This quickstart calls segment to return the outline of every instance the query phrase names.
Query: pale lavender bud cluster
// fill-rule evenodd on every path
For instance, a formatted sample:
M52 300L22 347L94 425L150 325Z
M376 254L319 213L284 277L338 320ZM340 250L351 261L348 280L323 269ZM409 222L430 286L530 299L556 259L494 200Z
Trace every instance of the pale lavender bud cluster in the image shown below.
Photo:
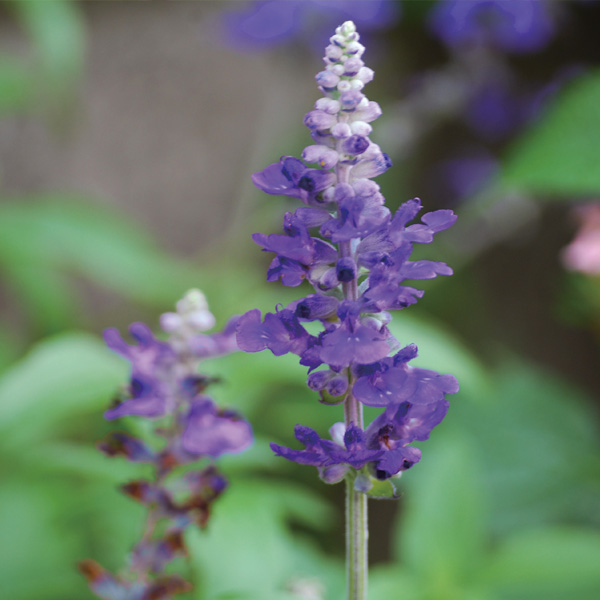
M306 115L304 122L316 144L306 147L302 156L307 163L316 164L325 170L340 166L347 168L347 181L353 188L354 194L362 193L360 180L378 175L390 166L389 158L368 137L372 129L369 123L381 116L381 110L377 102L369 101L362 91L364 85L373 79L374 72L363 64L362 57L364 47L360 41L353 22L347 22L337 28L325 51L325 69L316 75L316 80L324 96L316 101L315 108ZM325 201L335 201L335 181L329 189L320 190Z

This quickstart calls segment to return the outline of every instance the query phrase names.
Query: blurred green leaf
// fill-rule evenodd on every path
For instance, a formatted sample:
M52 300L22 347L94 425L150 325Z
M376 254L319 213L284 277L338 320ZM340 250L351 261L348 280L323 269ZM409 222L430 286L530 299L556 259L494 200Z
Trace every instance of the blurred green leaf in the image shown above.
M196 598L211 600L231 594L252 593L261 598L282 600L290 596L284 593L287 585L294 578L318 578L326 588L328 599L336 600L340 597L336 590L343 590L343 572L342 565L322 556L316 547L310 546L298 536L290 535L285 521L290 518L316 519L309 513L317 511L324 514L316 517L318 522L327 517L327 511L322 512L323 502L297 486L288 486L288 491L282 495L282 485L275 486L260 479L234 481L216 508L206 532L191 531L189 537L196 575Z
M93 203L83 198L50 195L30 199L9 201L0 205L0 265L7 281L17 293L22 295L34 321L49 320L54 323L66 325L73 320L73 294L65 278L67 273L82 276L135 301L168 309L185 290L213 279L212 271L196 269L184 261L159 250L144 231L108 208Z
M32 40L42 79L39 83L43 84L45 91L54 93L72 84L82 70L85 48L85 32L83 18L78 5L74 2L63 0L44 1L40 0L31 0L26 2L12 2L11 6Z
M453 405L449 416L440 427L451 427L457 434L470 438L485 469L481 472L481 484L488 493L493 530L498 533L552 521L568 519L597 519L597 507L600 500L597 457L600 453L596 427L590 400L574 385L524 362L506 361L497 373L494 393L490 395L485 403L460 402Z
M428 590L432 598L460 598L459 592L481 563L485 537L483 500L477 480L477 465L472 447L458 436L445 432L443 436L438 431L435 448L429 445L423 461L407 474L406 508L395 534L396 554L403 558L403 562L419 579L419 585ZM442 594L443 589L448 591L447 597Z
M101 341L87 334L79 333L66 333L39 343L20 361L4 373L0 380L0 433L4 444L23 444L25 440L35 439L39 442L39 436L55 432L60 421L93 410L100 410L126 377L127 363L109 352Z
M23 65L19 62L6 56L0 56L0 114L3 113L17 111L27 106L31 98L32 88L33 83L31 76Z
M72 322L77 314L77 292L71 281L62 273L56 270L51 270L39 264L30 264L13 261L3 261L0 256L4 278L10 283L17 305L27 314L29 322L36 330L51 334L59 331Z
M600 595L600 533L571 528L559 528L555 527L519 533L505 540L496 551L488 566L478 573L478 579L490 587L498 598L516 600L561 600L565 598L577 598L577 600L596 600Z
M23 452L29 460L33 462L37 468L60 475L71 475L82 476L103 483L108 486L120 484L129 479L139 478L146 475L150 476L151 467L138 463L133 463L119 457L109 457L98 450L91 439L88 445L57 441L51 442L43 441L29 450L24 449Z
M19 481L3 478L3 485L0 494L0 529L4 541L0 546L0 563L2 567L2 596L14 600L30 600L34 598L54 599L71 597L71 591L78 578L74 570L65 569L65 565L70 564L69 558L77 547L77 533L62 527L60 518L62 497L57 486L50 482L30 482L26 485Z
M548 196L572 196L596 194L600 191L600 156L598 152L596 131L600 130L600 73L594 72L575 81L562 92L540 121L516 143L506 160L502 181L505 187Z
M402 566L396 565L388 565L382 566L378 565L371 569L369 574L368 589L369 596L375 600L379 599L394 598L402 598L402 600L423 600L424 596L424 592L413 578Z

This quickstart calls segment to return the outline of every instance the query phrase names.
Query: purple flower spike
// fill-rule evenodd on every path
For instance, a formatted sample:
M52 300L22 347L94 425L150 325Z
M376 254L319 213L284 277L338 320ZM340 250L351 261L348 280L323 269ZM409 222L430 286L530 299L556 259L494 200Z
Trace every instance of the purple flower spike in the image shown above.
M334 441L321 439L314 430L297 425L296 437L305 447L300 451L273 444L274 453L291 461L316 467L322 480L332 484L348 476L357 492L396 496L394 484L375 485L374 477L386 481L420 461L420 450L407 446L413 441L427 439L432 428L441 421L449 407L445 396L459 391L455 377L407 365L417 352L414 344L399 350L400 345L388 328L391 310L400 310L415 304L425 292L405 283L451 275L453 270L443 262L424 259L410 261L414 243L430 244L436 234L450 227L457 218L451 210L440 210L424 214L420 222L412 223L422 207L418 197L403 203L392 217L375 179L393 165L390 157L371 141L372 123L381 115L381 106L365 97L364 88L375 75L363 62L364 49L352 21L339 26L325 49L324 68L315 77L322 95L303 119L314 142L305 148L301 158L315 169L290 156L252 176L256 186L268 193L298 197L306 206L284 216L284 235L254 234L253 239L267 251L276 253L266 276L269 281L280 279L284 285L295 286L307 281L315 291L274 313L267 313L262 321L260 310L248 311L238 322L237 341L242 351L253 352L269 349L276 355L292 352L300 356L300 364L308 367L307 386L318 393L322 404L343 404L347 429L342 425L331 430ZM383 408L383 413L364 431L361 404ZM315 228L327 242L308 231Z
M95 594L105 600L168 600L176 594L191 591L191 586L178 576L163 574L168 562L187 553L184 543L184 529L193 524L203 527L207 524L212 503L225 489L227 482L212 465L200 471L188 468L200 458L216 458L226 452L242 452L252 443L251 426L233 411L219 410L208 396L201 395L217 378L202 375L198 371L201 358L222 354L236 350L235 335L239 317L232 318L222 332L206 333L216 322L201 291L193 289L177 302L176 311L162 314L160 320L163 331L169 335L167 341L158 341L147 325L135 322L129 329L136 344L128 345L114 328L104 332L109 347L130 361L132 368L130 382L119 401L104 414L108 420L133 415L149 418L162 418L161 424L153 430L160 439L158 452L141 440L122 432L109 433L97 446L109 457L122 456L131 461L152 464L155 477L151 480L134 480L121 486L121 491L146 507L148 514L143 538L132 550L128 571L123 578L114 576L92 561L85 561L79 565ZM177 468L184 465L188 467L185 474L175 475Z

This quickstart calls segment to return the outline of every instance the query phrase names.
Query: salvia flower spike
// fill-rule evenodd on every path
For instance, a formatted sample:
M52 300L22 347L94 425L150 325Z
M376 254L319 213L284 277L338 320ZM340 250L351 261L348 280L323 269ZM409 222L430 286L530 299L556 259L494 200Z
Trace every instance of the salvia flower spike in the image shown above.
M252 176L253 184L264 192L298 199L302 206L284 215L283 234L253 234L254 241L273 256L266 279L294 287L306 281L314 288L308 295L263 316L257 308L246 313L238 321L237 340L242 351L254 352L269 349L277 356L292 352L308 370L308 387L317 392L323 404L344 404L345 423L334 423L327 440L310 428L299 424L294 432L303 449L292 449L272 443L274 453L296 463L314 466L327 484L346 480L348 599L366 599L367 559L366 496L396 496L395 479L421 459L421 451L409 444L426 439L448 411L446 395L459 391L456 378L408 364L418 355L416 345L402 346L388 328L392 312L414 305L424 294L413 282L453 274L448 264L427 260L410 260L414 244L431 244L435 234L449 228L457 218L450 209L426 213L415 223L422 206L418 197L407 201L392 215L374 179L391 167L391 159L371 140L372 124L382 113L379 104L368 99L363 90L375 74L362 60L364 50L354 24L349 21L338 27L325 50L324 69L315 76L322 95L303 119L312 139L300 157L285 156ZM382 413L365 429L361 406L381 407ZM304 327L309 321L320 325L318 334Z
M214 380L197 372L201 359L236 351L235 334L237 318L232 319L221 333L206 334L216 323L200 290L191 290L177 304L177 311L161 315L161 326L169 336L166 342L157 339L148 327L140 322L132 324L129 331L136 344L128 345L114 329L104 332L107 345L131 363L130 381L121 397L104 415L109 421L130 415L159 420L153 445L124 432L112 432L97 445L108 456L123 456L129 461L153 464L155 475L153 480L134 480L121 486L122 492L148 509L145 531L131 553L128 568L119 576L113 575L91 560L82 561L79 568L89 581L92 591L103 600L166 600L191 589L190 584L178 575L164 573L165 566L177 557L187 555L183 532L190 524L206 527L213 503L227 487L227 481L214 464L214 459L225 453L242 452L252 443L252 432L249 424L233 411L220 409L204 391ZM189 465L204 461L202 468L190 470ZM178 467L186 467L186 473L180 473Z
M392 216L374 179L391 167L391 159L370 139L371 123L381 115L380 105L364 96L363 87L373 79L373 71L362 63L363 48L353 22L346 22L337 29L325 51L325 68L315 78L323 95L304 119L313 141L302 153L302 159L286 156L252 177L256 186L267 193L296 197L305 205L285 214L283 234L253 234L254 241L275 256L269 268L267 278L294 287L307 280L315 290L303 298L262 317L257 309L243 315L238 324L237 341L242 350L253 352L269 348L276 356L293 352L309 370L308 385L327 403L346 403L346 433L352 432L362 441L346 446L341 441L313 440L306 450L289 450L273 443L273 451L287 459L316 466L329 482L333 471L339 481L348 471L365 470L377 479L388 479L420 461L420 451L406 446L416 440L426 440L432 428L442 420L449 406L444 396L458 391L456 378L409 365L418 354L415 344L403 347L389 331L390 311L403 309L417 302L424 294L413 282L452 274L451 268L442 262L409 259L414 245L432 243L435 234L450 227L457 218L450 209L425 213L417 223L413 222L422 208L418 197L404 203ZM365 430L362 424L361 405L383 407L384 413ZM303 325L308 322L321 323L321 333L311 335Z

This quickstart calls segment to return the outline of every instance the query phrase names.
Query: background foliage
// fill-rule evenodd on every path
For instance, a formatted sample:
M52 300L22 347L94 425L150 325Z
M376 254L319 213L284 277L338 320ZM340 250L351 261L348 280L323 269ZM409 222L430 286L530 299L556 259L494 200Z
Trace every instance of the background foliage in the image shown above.
M0 16L3 30L9 33L0 53L0 137L2 168L0 214L1 327L0 332L0 532L0 578L4 595L14 600L66 600L92 597L74 565L87 556L117 570L142 527L142 509L115 491L118 484L140 474L139 467L103 457L93 443L111 428L100 415L127 375L125 363L105 350L100 334L103 327L144 320L153 326L189 286L202 287L221 325L230 315L256 306L268 310L295 297L294 291L263 283L266 260L249 241L251 231L276 231L287 201L262 197L250 189L248 173L306 144L300 118L311 102L311 76L320 64L318 54L297 51L304 37L245 58L209 34L225 10L246 10L244 3L150 6L113 3L102 6L50 1L5 3ZM572 204L596 199L600 193L597 133L600 129L600 56L584 42L600 21L598 2L568 3L568 24L550 47L524 59L510 58L516 72L546 81L570 60L587 62L584 72L569 82L512 137L489 147L501 166L469 194L453 200L462 225L435 253L456 267L455 277L431 284L422 303L394 320L395 335L402 341L420 345L419 365L455 374L462 384L447 418L423 448L423 463L404 477L404 497L397 503L371 503L372 598L401 597L407 600L475 600L596 599L600 593L598 511L600 479L597 426L599 288L597 277L565 274L558 255L575 231L568 213ZM192 557L179 566L195 581L194 599L221 600L340 598L343 587L341 490L320 485L311 469L276 460L268 449L268 440L291 444L292 426L301 421L324 433L337 409L321 407L304 384L305 372L289 357L234 355L206 364L206 370L223 378L216 395L220 404L238 407L253 424L258 438L249 453L222 460L232 486L216 507L208 529L191 535ZM128 167L162 191L169 212L202 228L204 237L183 242L147 204L101 198L90 188L34 173L41 163L29 128L42 129L60 153L85 120L91 82L112 83L94 67L107 48L101 27L134 16L157 27L157 43L179 35L173 24L191 22L205 52L193 58L224 70L203 84L199 122L220 121L213 134L206 128L206 145L232 176L205 178L194 206L180 206L170 178L140 150ZM395 127L396 104L413 74L441 65L448 56L424 25L431 2L404 2L402 19L381 30L366 58L379 75L368 95L383 104L382 137ZM441 148L459 148L468 135L457 118L428 132L381 182L392 207L424 188L428 210L449 205L443 189L437 193L429 165L444 158ZM244 59L256 82L235 99L227 92ZM16 157L32 156L21 179L12 171ZM188 141L178 132L179 160L188 165ZM157 99L150 92L136 110L153 112ZM252 95L261 99L256 117L247 117ZM10 152L14 131L23 131L21 146ZM121 181L115 172L102 168L102 179ZM182 44L175 60L195 50ZM133 430L140 425L128 419L122 426ZM160 110L171 113L177 105L167 103ZM178 74L184 87L191 75ZM164 67L178 75L174 62Z

